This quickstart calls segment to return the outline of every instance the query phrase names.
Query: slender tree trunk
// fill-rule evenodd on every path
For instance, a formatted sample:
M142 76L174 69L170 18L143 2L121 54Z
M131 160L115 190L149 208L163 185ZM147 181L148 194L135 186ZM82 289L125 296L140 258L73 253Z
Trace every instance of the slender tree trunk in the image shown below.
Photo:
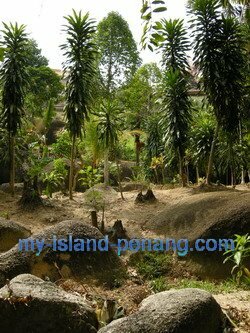
M107 186L109 185L109 150L107 147L104 153L104 185Z
M15 138L11 133L10 136L9 140L10 162L10 185L11 195L14 196L15 194Z
M244 166L242 163L241 168L241 184L245 185L243 184L245 184L245 180L244 176L245 176L244 170ZM240 143L242 146L242 124L240 119L239 124L239 129Z
M179 161L179 174L181 178L182 182L182 186L185 187L187 186L187 181L186 176L184 171L183 162L183 157L180 151L180 149L178 149Z
M99 230L103 233L104 233L105 227L105 222L104 224L105 216L105 209L103 206L102 211L102 215L101 226L101 230Z
M159 183L159 179L157 170L157 166L154 170L155 171L156 183L158 184Z
M91 218L92 226L98 228L98 224L97 213L94 209L94 211L91 211Z
M162 182L164 186L165 183L165 170L164 166L161 167L162 175Z
M136 166L139 166L140 164L140 135L136 134L135 135L135 142L136 158Z
M197 164L196 169L196 174L197 184L199 184L199 177L200 179L199 172L199 168Z
M189 166L187 163L186 170L187 184L189 184Z
M125 200L123 193L121 181L121 177L120 168L118 160L116 160L117 169L117 173L118 183L120 193L122 200Z
M231 186L234 186L234 173L232 167L231 168Z
M75 151L75 147L76 139L74 135L72 139L71 154L70 168L69 181L69 196L70 200L73 200L73 188L74 172L74 165Z
M209 159L207 171L206 184L210 184L211 182L212 171L213 165L214 155L215 151L215 147L218 135L219 130L219 126L217 122L213 140L211 147Z

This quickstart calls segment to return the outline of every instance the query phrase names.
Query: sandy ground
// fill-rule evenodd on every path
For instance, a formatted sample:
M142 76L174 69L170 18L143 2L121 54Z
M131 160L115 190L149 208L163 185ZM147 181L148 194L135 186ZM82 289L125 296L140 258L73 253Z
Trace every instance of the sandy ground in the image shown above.
M241 194L245 199L246 194L250 196L250 189L245 186L239 186L236 191L223 191L208 193L200 191L195 191L191 188L162 189L158 187L154 188L154 193L157 199L156 203L145 205L136 205L134 202L139 191L124 192L125 201L121 199L118 193L116 198L107 208L105 216L105 223L106 227L113 225L115 220L120 219L131 238L138 237L148 238L157 236L160 230L155 230L153 226L161 222L157 217L162 215L165 211L174 207L181 207L188 203L193 203L206 200L206 198L213 198L221 203L220 210L222 212L228 207L234 205L237 207L237 202L241 202ZM29 229L35 234L44 228L55 224L64 220L75 219L79 219L87 223L91 224L89 208L84 205L84 193L75 193L73 202L60 193L55 193L47 206L31 210L24 210L18 205L19 195L13 198L8 194L0 191L0 216L7 218L19 223ZM103 298L108 297L114 298L126 308L126 313L131 313L137 308L142 299L148 296L152 291L147 284L139 285L128 279L125 285L114 291L106 291L97 287L93 287L76 284L72 282L69 285L65 283L64 288L86 295L101 295ZM250 291L243 291L235 293L215 295L216 299L222 307L234 321L237 327L234 332L250 333L250 299ZM101 218L101 212L98 217Z

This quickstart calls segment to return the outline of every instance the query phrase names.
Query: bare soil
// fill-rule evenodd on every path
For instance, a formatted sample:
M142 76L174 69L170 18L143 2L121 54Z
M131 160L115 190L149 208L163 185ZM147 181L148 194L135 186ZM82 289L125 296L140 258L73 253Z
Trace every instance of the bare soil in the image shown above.
M230 212L237 214L245 207L249 210L250 189L245 186L239 186L235 189L221 188L216 191L208 192L201 188L184 188L166 189L159 187L152 188L158 201L146 205L135 204L135 199L139 191L124 192L125 201L121 199L118 192L115 201L106 209L105 218L105 227L112 226L117 219L121 220L130 238L139 238L164 237L168 236L175 237L196 237L211 227L211 221ZM55 193L50 201L44 206L35 209L25 210L18 205L19 195L13 198L7 193L0 191L0 216L18 222L33 233L37 233L47 227L69 219L78 219L91 224L89 209L84 204L84 193L75 193L73 202L61 193ZM125 309L125 314L130 314L136 310L140 302L152 292L148 283L138 280L137 274L132 272L126 283L113 290L108 289L103 286L95 286L90 284L83 284L70 280L58 282L64 289L79 293L90 299L97 307L98 300L113 299ZM216 299L234 322L236 326L235 331L245 333L250 331L250 291L216 295ZM98 217L101 218L101 212Z

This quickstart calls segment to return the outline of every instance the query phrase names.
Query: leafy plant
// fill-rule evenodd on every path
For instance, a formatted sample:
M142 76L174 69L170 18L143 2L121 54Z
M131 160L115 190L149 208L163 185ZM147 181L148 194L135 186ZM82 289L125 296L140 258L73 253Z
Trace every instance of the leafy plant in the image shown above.
M15 171L15 139L19 130L20 130L24 113L24 106L25 90L28 84L28 75L27 70L28 62L27 58L28 54L27 47L28 40L24 25L13 24L11 23L8 25L3 22L4 28L3 33L3 39L0 44L5 48L4 59L0 72L0 79L2 86L2 92L1 90L3 108L1 109L0 121L4 129L6 129L9 135L10 173L10 184L12 195L14 195Z
M64 161L61 159L56 159L53 163L53 170L50 172L43 173L41 177L46 186L45 193L49 198L51 198L54 191L60 187L62 187L65 181L65 179L67 175L67 170L66 170Z
M164 291L168 289L167 282L166 284L166 279L163 277L161 276L151 281L150 282L150 286L152 290L156 293Z
M250 235L246 234L247 235L235 235L236 239L235 240L235 247L232 249L230 249L223 254L228 256L227 257L224 261L224 263L228 261L232 261L235 264L232 269L232 274L235 278L238 284L239 284L241 280L242 280L250 285L250 272L248 268L246 266L246 261L249 260L250 256Z
M131 256L130 260L130 264L136 268L139 274L141 274L144 278L149 279L159 278L161 276L167 273L171 268L171 256L167 255L166 253L154 252L141 252L135 254Z
M161 41L161 38L158 32L160 26L160 22L154 20L154 17L159 13L165 12L168 9L165 5L165 1L161 0L142 0L141 17L144 23L142 39L141 37L141 43L144 50L148 47L150 51L153 51L154 47L157 46L159 41Z
M104 231L104 219L105 209L112 203L116 200L117 196L117 192L110 187L103 184L98 184L88 189L84 194L84 202L86 206L90 209L91 213L92 221L92 225L96 227L97 227L97 212L102 211L101 231Z
M215 147L218 134L220 128L231 136L233 141L238 132L244 92L245 77L247 61L245 57L245 38L239 22L232 17L224 17L222 14L221 2L218 0L194 0L191 4L191 11L194 16L191 22L194 29L193 35L194 39L194 63L196 68L202 73L200 83L206 94L209 102L213 107L217 123L211 148L207 171L207 182L209 185L212 171Z
M92 167L92 166L88 166L79 172L79 174L81 177L78 181L83 185L87 186L89 188L101 182L102 176L103 178L102 174L99 169L95 168Z
M105 185L109 185L109 154L112 149L113 151L118 142L118 135L121 129L122 121L121 114L122 116L122 111L118 104L118 103L107 100L102 102L98 110L95 114L98 118L97 119L97 124L98 138L100 142L101 146L103 146L104 154L104 181Z
M71 159L69 181L69 193L70 199L73 199L73 187L74 169L75 147L77 138L82 138L82 130L86 119L88 119L88 114L91 98L91 94L93 90L93 84L96 73L97 48L94 41L94 37L96 30L94 20L88 18L90 14L82 15L81 11L78 13L73 10L73 14L66 17L67 25L65 25L66 39L66 43L60 46L64 53L66 60L64 63L64 76L66 79L66 86L65 93L66 97L65 106L65 114L67 121L67 125L72 142L71 149Z

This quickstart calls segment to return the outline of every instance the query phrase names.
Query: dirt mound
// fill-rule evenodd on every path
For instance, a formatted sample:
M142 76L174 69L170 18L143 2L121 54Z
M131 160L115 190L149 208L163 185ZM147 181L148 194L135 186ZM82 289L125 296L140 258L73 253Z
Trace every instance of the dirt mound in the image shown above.
M17 244L19 239L26 238L28 238L31 234L31 232L22 226L15 222L0 217L0 252L8 251L10 249L16 244Z
M185 198L181 201L167 207L146 222L144 227L157 233L157 234L178 239L182 238L186 238L192 241L198 238L219 238L232 237L235 233L242 234L250 232L250 193L237 191L224 191L222 192L204 193L197 195L192 195Z
M71 220L64 221L52 227L46 229L42 232L33 236L28 239L28 246L30 246L32 240L45 240L46 245L38 256L36 245L35 248L36 253L32 251L26 252L20 251L18 244L7 252L0 255L0 285L4 284L6 279L10 279L19 274L25 273L29 273L42 278L48 278L53 281L63 278L69 278L82 279L91 277L100 281L104 281L108 284L113 282L115 278L118 279L124 275L124 270L120 260L116 253L110 248L102 252L98 248L94 249L93 241L89 246L90 250L86 251L87 240L89 239L98 241L103 239L104 236L95 228L85 224L81 221ZM84 241L85 251L73 248L73 251L53 251L52 245L53 243L53 235L57 240L62 239L69 240L70 235L73 242L80 239ZM102 248L105 248L105 243L102 241ZM23 242L22 247L27 246Z

